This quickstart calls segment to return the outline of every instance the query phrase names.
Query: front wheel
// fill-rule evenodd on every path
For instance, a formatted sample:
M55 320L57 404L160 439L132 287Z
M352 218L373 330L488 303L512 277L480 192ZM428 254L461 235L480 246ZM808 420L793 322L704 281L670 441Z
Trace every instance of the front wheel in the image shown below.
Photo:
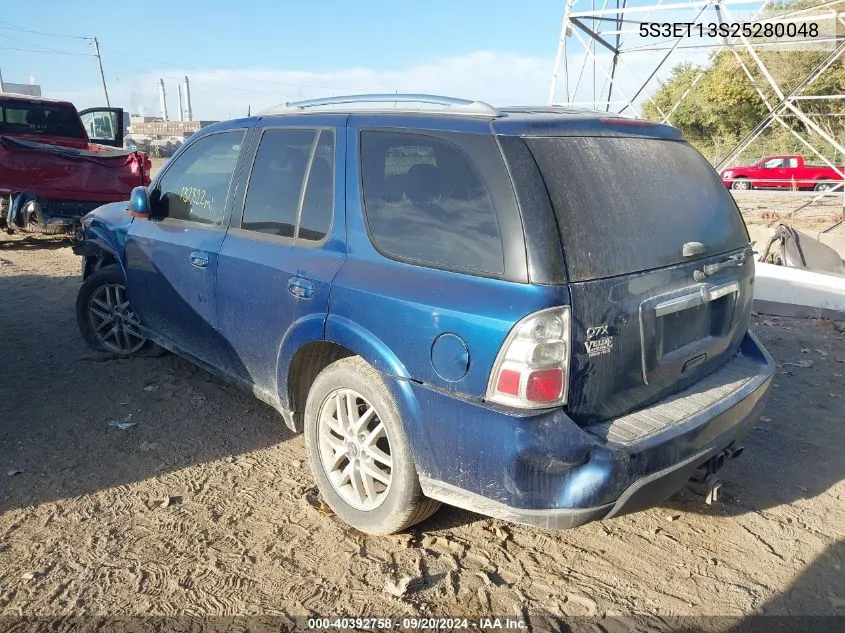
M731 189L739 191L746 191L751 190L752 186L750 181L746 178L738 178L732 182Z
M129 302L122 274L117 266L111 265L100 269L92 273L83 283L78 294L76 304L77 321L81 333L89 346L99 351L104 351L123 356L129 356L144 351L152 351L158 347L143 336L140 330L140 323Z
M439 502L426 498L421 490L413 458L400 419L397 406L377 371L359 357L348 357L331 364L318 375L309 392L304 417L304 433L311 466L321 495L336 514L349 525L363 532L382 535L398 532L432 515L439 507Z

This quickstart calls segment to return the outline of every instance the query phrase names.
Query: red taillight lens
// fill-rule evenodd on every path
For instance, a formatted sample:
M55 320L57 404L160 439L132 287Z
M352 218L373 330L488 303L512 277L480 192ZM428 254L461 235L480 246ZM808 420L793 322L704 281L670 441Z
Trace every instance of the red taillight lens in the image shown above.
M563 371L560 369L545 369L534 371L529 374L526 387L526 399L533 402L549 402L556 401L560 397L563 386Z
M511 370L502 370L499 376L497 387L497 390L501 393L517 396L519 394L520 374L519 372Z
M569 366L570 310L567 305L537 311L523 318L514 326L500 349L490 375L486 400L520 408L544 408L566 404Z

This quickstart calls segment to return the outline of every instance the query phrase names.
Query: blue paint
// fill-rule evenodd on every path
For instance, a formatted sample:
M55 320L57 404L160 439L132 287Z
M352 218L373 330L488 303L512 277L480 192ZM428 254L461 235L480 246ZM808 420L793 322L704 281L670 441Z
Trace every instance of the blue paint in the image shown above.
M459 381L466 375L470 362L470 356L465 342L457 335L450 333L445 333L436 338L431 350L431 363L438 376L444 380L451 382Z

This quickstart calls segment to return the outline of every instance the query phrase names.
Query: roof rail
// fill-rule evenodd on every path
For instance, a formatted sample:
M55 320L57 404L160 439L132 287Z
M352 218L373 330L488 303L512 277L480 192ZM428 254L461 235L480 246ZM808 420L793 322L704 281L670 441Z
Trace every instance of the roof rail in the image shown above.
M277 106L261 113L264 114L273 114L332 105L366 103L421 103L425 104L447 106L450 112L474 115L499 116L500 112L489 104L484 102L436 95L420 94L383 93L385 94L367 94L336 96L285 103L283 109Z

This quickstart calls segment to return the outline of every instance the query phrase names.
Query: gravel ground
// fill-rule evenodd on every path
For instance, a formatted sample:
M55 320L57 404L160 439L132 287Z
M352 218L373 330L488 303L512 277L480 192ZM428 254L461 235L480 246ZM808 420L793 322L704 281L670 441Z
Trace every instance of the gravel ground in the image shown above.
M539 631L551 619L582 615L629 617L626 622L652 626L674 615L845 614L845 509L844 501L845 336L840 326L823 321L758 318L753 327L780 364L766 416L748 438L744 455L726 468L721 503L711 507L686 490L658 508L565 532L548 532L504 523L448 507L406 534L376 538L356 533L325 512L317 499L301 436L289 434L276 412L174 356L117 360L100 357L84 346L75 325L74 302L79 284L79 260L62 243L4 238L0 238L0 359L4 387L0 407L0 615L127 614L264 615L511 615L529 619ZM135 426L122 431L107 424L130 416Z

